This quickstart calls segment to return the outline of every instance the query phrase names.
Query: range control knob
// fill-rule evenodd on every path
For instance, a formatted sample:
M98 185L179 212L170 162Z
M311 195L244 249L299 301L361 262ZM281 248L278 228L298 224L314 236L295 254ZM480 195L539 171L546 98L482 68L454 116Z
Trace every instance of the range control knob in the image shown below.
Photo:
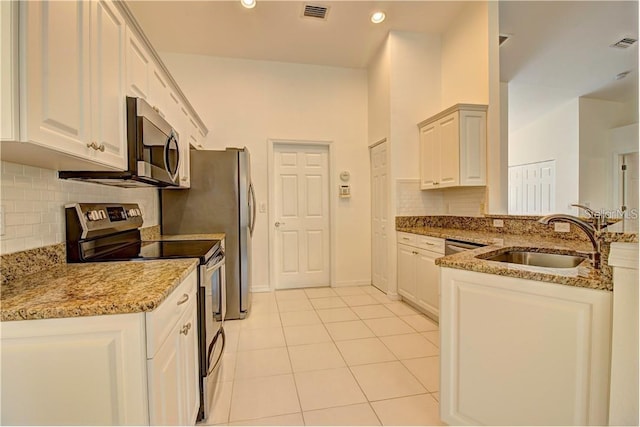
M100 219L106 219L107 217L106 213L104 212L106 211L101 210L99 211L98 211Z
M101 219L99 214L98 211L94 210L87 212L87 216L88 220L92 221L96 221Z

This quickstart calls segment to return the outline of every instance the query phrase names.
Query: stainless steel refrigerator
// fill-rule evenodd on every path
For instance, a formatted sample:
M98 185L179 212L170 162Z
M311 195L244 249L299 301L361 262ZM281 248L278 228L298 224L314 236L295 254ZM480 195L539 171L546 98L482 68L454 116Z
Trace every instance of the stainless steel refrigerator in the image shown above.
M167 235L209 233L225 232L226 278L227 304L226 319L242 319L248 314L250 306L249 291L251 280L251 239L255 223L255 197L250 174L250 156L247 149L229 148L223 151L190 150L190 190L168 190L164 189L160 191L162 233Z

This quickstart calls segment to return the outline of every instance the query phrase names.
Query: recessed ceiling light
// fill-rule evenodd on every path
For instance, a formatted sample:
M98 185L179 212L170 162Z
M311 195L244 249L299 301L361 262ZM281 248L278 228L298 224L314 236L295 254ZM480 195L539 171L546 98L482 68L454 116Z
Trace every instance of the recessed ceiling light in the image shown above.
M250 9L255 7L256 5L256 0L241 0L241 4L246 8Z
M380 23L384 21L386 17L386 15L384 12L380 11L375 11L371 16L371 22L376 23Z

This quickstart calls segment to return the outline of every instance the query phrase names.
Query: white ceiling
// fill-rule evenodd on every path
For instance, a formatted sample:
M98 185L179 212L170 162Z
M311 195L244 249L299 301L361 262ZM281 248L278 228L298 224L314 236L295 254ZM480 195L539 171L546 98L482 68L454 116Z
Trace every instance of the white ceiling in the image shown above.
M559 103L582 96L622 102L634 101L637 109L638 89L638 43L625 50L608 47L625 36L638 37L638 1L500 1L500 32L513 36L500 47L501 81L509 83L509 126L511 131ZM627 77L621 80L615 80L615 75L625 71L632 71Z
M126 1L157 51L324 65L331 66L365 68L390 30L432 33L442 33L466 3L457 1L273 1L258 0L255 9L244 9L239 0L229 1ZM326 21L302 17L303 5L308 4L330 6ZM372 12L380 9L386 11L387 19L381 24L372 24L369 19Z
M244 9L238 1L128 1L128 4L157 51L360 68L366 67L390 30L432 33L442 33L465 5L462 1L277 1L259 0L255 9ZM555 104L581 96L619 101L638 100L638 45L622 51L608 46L626 35L638 38L638 1L504 1L500 3L500 32L513 35L500 49L501 81L510 82L509 129L514 130L527 120L538 116ZM307 3L329 6L326 22L302 17L303 6ZM369 21L370 13L381 8L387 13L387 20L378 26ZM624 80L615 81L616 73L632 71Z

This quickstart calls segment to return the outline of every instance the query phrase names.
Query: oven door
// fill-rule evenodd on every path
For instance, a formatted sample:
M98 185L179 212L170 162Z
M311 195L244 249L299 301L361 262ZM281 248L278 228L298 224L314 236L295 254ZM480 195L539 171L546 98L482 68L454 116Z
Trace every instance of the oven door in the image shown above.
M223 325L226 309L225 264L224 253L213 258L205 265L200 265L200 306L201 310L200 325L203 325L200 329L200 377L201 402L198 420L205 420L209 416L225 345L225 336Z

